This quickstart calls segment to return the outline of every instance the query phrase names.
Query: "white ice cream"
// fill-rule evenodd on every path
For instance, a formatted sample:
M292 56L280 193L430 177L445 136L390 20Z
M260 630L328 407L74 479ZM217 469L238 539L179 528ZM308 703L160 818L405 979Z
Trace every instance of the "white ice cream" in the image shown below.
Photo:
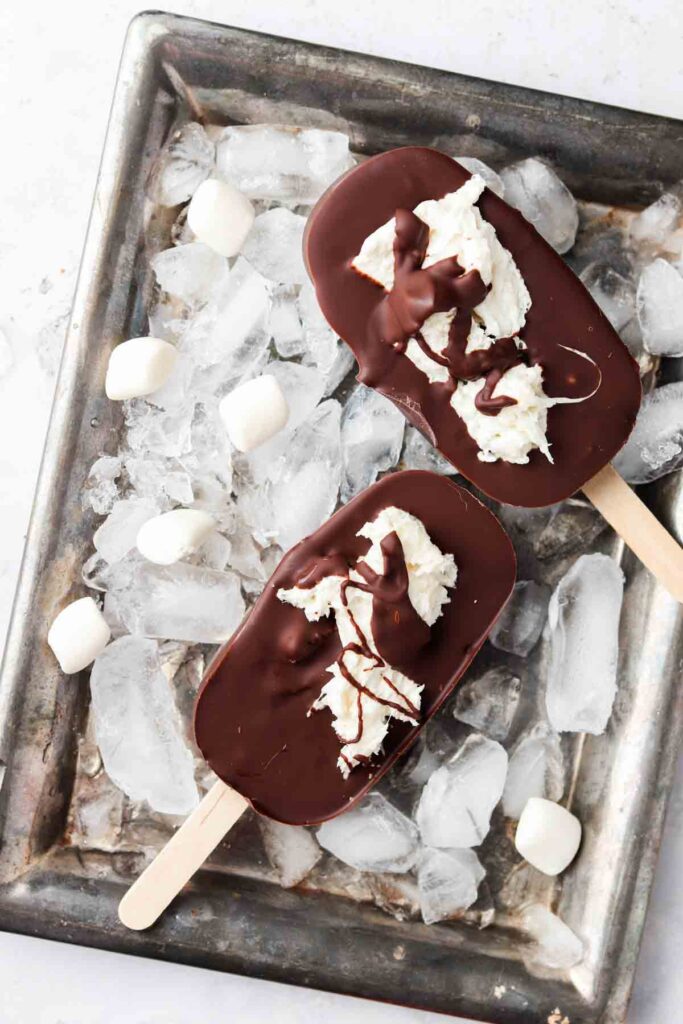
M496 415L485 415L475 407L475 400L482 387L482 381L459 382L451 400L452 406L465 423L469 434L476 442L480 450L477 458L484 462L494 462L500 459L509 463L528 464L530 452L538 448L549 461L553 461L546 436L548 408L556 403L545 395L542 384L542 369L539 365L531 366L521 364L508 369L492 393L494 397L505 395L515 399L516 404L504 408Z
M510 252L502 246L492 225L482 217L476 204L486 186L480 175L474 175L461 188L439 200L425 200L413 212L430 227L430 235L423 267L427 268L448 257L455 256L465 272L476 269L484 282L491 287L484 301L475 308L473 326L466 351L487 348L498 338L515 336L524 326L531 299L521 274ZM394 281L394 262L393 247L395 223L393 218L367 237L352 264L357 271L391 291ZM427 320L423 332L432 347L439 352L445 347L452 314L434 314Z
M329 707L334 717L333 725L342 742L338 765L344 777L359 760L374 755L380 750L392 718L417 723L411 706L419 710L423 687L388 665L377 666L365 656L348 651L344 655L344 665L353 677L381 698L400 704L402 694L407 700L405 713L381 704L362 693L363 731L357 742L345 742L358 734L358 690L345 680L337 662L328 668L331 678L324 686L312 710ZM383 572L382 538L395 531L401 540L409 578L409 595L412 605L423 620L430 626L441 616L443 605L450 600L447 589L455 585L458 570L452 554L443 554L431 540L422 522L403 510L389 506L363 526L359 534L372 542L363 559L375 572ZM317 621L333 612L342 645L357 642L357 634L341 598L342 577L329 575L312 588L279 589L277 598L304 611L309 621ZM377 653L371 628L372 596L349 586L346 594L350 611L372 650ZM362 582L362 575L351 569L349 576L351 580ZM388 678L395 690L385 683Z
M427 200L417 206L413 212L431 228L424 269L449 256L456 256L464 271L477 269L485 283L492 285L484 301L474 309L473 324L468 340L467 352L488 348L500 337L516 337L524 326L531 299L521 274L510 252L502 246L492 225L482 217L476 205L485 187L484 179L475 174L461 188L439 200ZM487 462L499 460L519 464L528 464L530 451L538 449L552 462L547 437L547 409L556 402L545 397L541 367L520 365L508 370L493 393L509 395L518 402L494 416L483 415L475 408L474 399L483 386L483 379L459 384L452 398L452 405L480 449L479 458ZM355 269L389 290L394 286L393 245L396 222L392 219L367 237L353 263ZM454 311L434 314L425 321L421 332L429 346L438 353L445 349ZM412 338L406 347L406 355L428 378L431 383L448 381L448 369L432 360ZM519 347L524 348L524 342L518 338Z

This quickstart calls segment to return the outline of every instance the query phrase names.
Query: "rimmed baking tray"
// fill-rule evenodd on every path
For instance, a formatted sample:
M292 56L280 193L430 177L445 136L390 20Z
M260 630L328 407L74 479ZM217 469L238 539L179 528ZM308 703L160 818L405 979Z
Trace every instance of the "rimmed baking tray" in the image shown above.
M144 194L156 156L171 127L197 116L214 123L277 122L348 130L355 150L365 154L406 143L428 144L500 163L531 153L549 157L582 200L636 207L680 177L683 125L679 122L159 13L144 13L133 20L126 39L5 655L0 708L0 927L50 938L188 963L508 1024L567 1019L573 1024L615 1024L624 1019L674 766L683 708L678 676L683 652L680 609L630 556L609 540L627 575L619 696L607 736L579 740L574 749L572 801L588 830L583 855L549 896L563 917L586 941L587 955L578 968L541 978L527 973L519 953L519 936L503 916L482 931L465 922L433 927L385 916L380 910L324 892L284 891L256 873L206 869L153 930L138 934L126 931L117 921L116 906L142 858L142 851L82 851L70 841L68 813L88 696L86 679L62 678L44 642L48 625L65 593L76 592L95 522L80 504L87 469L101 451L110 449L120 427L116 407L103 398L102 382L109 351L120 338L144 332L146 300L145 247L155 230ZM645 497L674 531L681 532L683 498L677 478L646 488Z

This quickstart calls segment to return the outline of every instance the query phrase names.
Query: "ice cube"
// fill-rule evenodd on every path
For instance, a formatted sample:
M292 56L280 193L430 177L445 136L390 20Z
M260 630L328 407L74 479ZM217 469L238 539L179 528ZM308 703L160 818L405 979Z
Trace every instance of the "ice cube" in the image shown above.
M191 432L195 406L191 403L182 406L176 410L168 411L158 407L143 399L135 399L124 403L124 412L127 430L126 439L130 449L142 456L177 457L191 451Z
M641 377L649 373L654 369L655 361L654 357L644 349L642 331L636 315L619 332L622 341L638 364Z
M160 290L153 298L151 306L148 311L149 335L168 341L177 346L185 326L184 315L186 311L180 301L167 293Z
M488 188L500 197L504 197L504 185L500 175L485 163L477 158L464 156L456 156L454 159L462 166L473 175L479 175L485 182Z
M368 873L350 880L347 876L351 873L346 870L344 876L340 865L339 878L344 894L356 898L365 900L369 896L374 904L386 914L391 915L396 921L403 922L417 918L419 914L419 903L416 880L409 874L386 874ZM325 865L325 878L329 877L330 867ZM399 951L405 947L398 946ZM393 954L396 958L396 947Z
M230 491L221 474L221 467L217 467L217 473L211 473L198 466L193 477L193 488L195 492L195 499L193 507L202 509L213 516L217 524L217 528L223 532L230 533L234 528L236 517L236 508L230 496Z
M342 420L341 437L344 467L344 476L341 492L342 501L347 501L371 484L377 477L378 473L392 468L397 462L400 455L405 425L405 420L401 412L386 398L378 392L360 383L354 390L345 406Z
M396 798L399 807L408 808L433 772L453 756L457 751L462 741L462 734L458 725L440 716L428 723L406 755L399 760L397 764L378 786L390 799Z
M504 666L495 666L473 679L468 679L459 685L456 691L453 714L456 719L473 727L492 739L500 741L504 740L507 736L515 716L520 697L521 683L519 678Z
M613 209L596 205L584 205L582 209L580 230L567 261L578 275L592 263L602 267L609 266L623 276L630 277L633 264L632 255L626 246L624 228L615 218Z
M332 398L322 403L304 423L291 435L287 448L272 466L269 477L262 486L245 485L240 492L238 504L245 519L251 526L257 540L263 545L275 541L285 550L319 527L335 508L341 476L340 427L340 405Z
M534 941L534 946L525 953L525 961L528 965L560 970L566 970L580 962L584 954L583 942L575 934L562 920L540 904L534 904L521 911L521 925Z
M267 317L270 306L270 296L267 281L244 259L239 256L228 275L222 277L210 301L190 323L181 340L181 348L200 366L213 366L219 363L223 380L237 379L253 367L268 344Z
M618 633L624 582L623 573L616 563L605 554L581 555L559 582L550 600L548 614L551 649L547 681L546 704L550 723L557 732L585 732L601 734L607 725L616 693L616 678L618 659Z
M229 126L222 133L217 142L217 165L219 174L227 179L252 198L314 203L331 183L354 163L350 154L348 137L338 132L267 125Z
M633 431L624 447L614 460L615 469L630 483L639 484L650 482L678 469L683 465L683 381L661 386L644 396Z
M544 584L539 584L532 580L520 580L515 585L507 604L489 634L489 641L496 648L525 658L535 646L540 636L545 621L550 593L550 588Z
M324 397L331 396L356 365L353 353L347 345L338 340L335 357L326 375Z
M456 475L457 471L453 465L441 455L419 430L412 426L406 426L405 430L403 451L401 457L401 462L404 468L408 469L427 470L447 475Z
M129 498L117 502L113 505L112 510L105 521L95 532L93 540L97 552L110 564L116 563L135 547L138 532L141 526L158 513L158 507L150 501Z
M532 535L532 546L535 556L542 560L564 556L579 548L590 546L606 528L606 522L590 502L579 498L572 498L543 511L549 513L546 523L539 521Z
M159 203L164 206L175 206L188 200L202 181L208 177L213 167L215 158L215 149L202 126L196 123L189 123L176 133L162 154L156 177L154 192Z
M683 357L683 276L674 266L659 257L643 269L638 282L637 297L637 312L645 349L656 356Z
M506 527L513 535L516 541L522 539L529 541L533 535L544 528L552 518L555 506L548 506L541 508L527 508L509 505L502 503L497 508L496 513Z
M304 360L308 363L315 366L326 376L330 373L333 364L338 354L338 340L336 332L329 326L320 309L313 285L308 281L302 286L298 299L298 312L302 323L304 340Z
M496 895L496 903L502 908L516 912L532 903L546 899L549 889L548 877L543 874L525 861L517 861L512 869L506 874ZM507 849L512 855L511 842L512 836L507 836Z
M465 848L479 845L488 833L491 815L503 792L508 760L505 750L498 742L473 734L467 739L458 752L448 763L434 772L423 789L417 809L416 820L423 841L426 845L441 848Z
M289 411L287 423L281 432L249 455L249 463L253 477L257 481L262 481L270 477L275 461L288 449L291 437L312 413L323 395L324 380L317 369L292 362L274 361L267 363L264 373L275 377L285 397Z
M141 562L141 557L134 547L130 552L120 560L110 564L96 551L84 564L82 568L82 577L85 584L89 587L100 591L119 590L128 585L135 569Z
M208 301L214 290L228 273L228 265L227 260L199 241L187 244L176 246L160 252L152 258L151 265L160 287L166 292L176 297L189 306L194 307L202 305Z
M90 778L85 774L80 774L77 779L70 809L73 829L76 835L78 848L113 852L119 844L125 797L121 789L114 785L103 770L96 775Z
M420 904L423 919L426 924L432 924L452 917L471 906L477 899L478 888L486 873L475 853L469 849L440 850L427 848L420 853L417 873Z
M302 323L299 316L297 291L295 286L282 286L274 291L268 326L269 331L279 355L284 358L290 358L301 354L305 346Z
M190 505L194 499L194 493L190 476L175 460L171 459L137 456L130 456L125 459L125 467L129 482L138 497L147 499L161 507L169 507L173 504Z
M664 247L669 237L675 230L683 212L683 206L680 195L673 193L666 193L639 213L632 221L629 228L629 237L636 246L655 247Z
M115 784L134 800L145 800L155 811L180 815L189 813L199 801L194 778L194 759L183 739L170 685L162 670L156 641L127 635L111 643L95 661L90 677L91 705L96 738L107 773Z
M111 566L96 552L83 564L81 574L83 581L89 588L103 591L108 588L107 576Z
M354 808L324 823L318 831L317 836L320 845L348 865L362 871L403 873L411 869L415 864L418 852L418 836L416 826L380 794L374 791Z
M303 284L307 279L307 273L303 264L302 242L306 219L285 208L274 208L263 213L256 217L253 227L243 247L243 255L255 269L267 279L273 282L283 284Z
M92 508L95 513L105 515L111 512L118 498L119 493L116 481L120 476L122 471L122 465L120 457L102 456L93 463L87 478L84 495L84 505Z
M578 210L574 197L551 167L538 158L532 157L504 169L500 175L504 185L506 201L516 207L558 253L565 253L573 246L578 228Z
M202 562L209 567L219 571L223 571L229 566L232 552L232 546L231 541L218 532L214 530L204 542L201 548L201 554Z
M220 488L222 501L229 495L232 484L232 462L230 445L225 430L222 425L216 404L207 402L197 406L191 432L191 454L184 456L180 462L182 466L192 477L193 485L199 498L205 480L210 477Z
M543 722L534 726L518 740L511 752L503 798L503 808L505 815L517 821L530 797L540 797L559 802L564 793L564 761L558 735Z
M322 852L313 835L304 828L283 824L260 816L258 822L268 860L275 871L282 886L288 888L298 885L310 872L322 857Z
M621 331L635 315L635 288L632 281L625 277L608 264L593 262L586 267L579 277L616 331Z
M180 321L178 332L174 334L175 360L172 372L162 386L146 396L146 402L157 408L171 413L180 414L187 410L191 409L194 402L196 389L193 382L194 364L187 351L183 351L180 347L183 334L187 327L187 321Z
M117 610L128 630L132 633L148 637L179 640L195 643L219 643L229 638L240 622L244 613L244 601L241 594L239 579L235 574L216 571L206 567L180 562L167 567L144 563L136 567L129 585L114 594Z
M264 582L270 574L266 572L261 557L261 553L248 532L243 526L231 536L231 546L230 567L245 577ZM277 561L279 562L281 555L279 555Z
M427 725L405 759L399 764L390 777L391 784L397 785L398 790L415 787L423 787L435 770L440 767L456 753L461 742L447 728L444 720L437 718L431 720Z

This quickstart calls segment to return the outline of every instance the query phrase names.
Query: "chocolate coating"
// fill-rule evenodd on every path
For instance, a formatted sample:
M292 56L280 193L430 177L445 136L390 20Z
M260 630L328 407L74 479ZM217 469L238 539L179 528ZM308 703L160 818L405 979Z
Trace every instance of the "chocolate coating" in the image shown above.
M552 504L576 492L620 451L633 426L640 402L641 390L637 365L581 282L523 216L486 188L478 204L483 217L493 225L503 246L512 253L533 301L521 336L526 343L529 362L543 365L545 391L550 396L583 397L595 389L597 373L601 375L600 387L585 402L553 406L548 412L548 433L554 465L538 451L531 452L527 466L478 460L478 447L450 405L449 389L433 385L401 351L379 340L372 326L387 292L350 267L365 238L402 209L413 210L423 199L437 199L459 188L471 175L447 155L427 148L405 147L376 156L347 173L324 194L310 215L304 240L304 255L321 307L329 323L351 347L360 365L359 379L388 396L460 472L491 497L514 505L533 507ZM585 352L596 366L567 349Z
M430 643L430 629L414 608L409 596L409 576L400 539L395 532L383 538L380 545L383 556L383 574L376 574L365 561L358 563L357 572L366 580L364 584L353 583L348 585L363 588L372 595L373 601L371 629L378 653L387 664L399 670L413 661L418 652Z
M474 497L445 478L424 471L407 471L387 476L354 499L284 557L249 616L209 666L195 708L195 733L198 745L210 766L224 781L244 795L260 813L293 825L319 822L340 813L368 790L415 739L421 727L446 699L480 647L508 598L515 580L515 557L510 541L495 517ZM326 558L324 576L336 565L352 564L369 549L370 541L357 536L358 530L384 508L394 505L420 518L438 548L454 555L459 575L443 613L431 629L428 645L406 652L401 669L424 687L418 728L395 720L390 726L383 753L370 764L355 767L345 781L336 765L342 743L332 727L332 715L327 708L307 714L329 676L325 670L341 653L338 631L319 623L308 623L302 611L279 601L276 591L316 579L315 566Z

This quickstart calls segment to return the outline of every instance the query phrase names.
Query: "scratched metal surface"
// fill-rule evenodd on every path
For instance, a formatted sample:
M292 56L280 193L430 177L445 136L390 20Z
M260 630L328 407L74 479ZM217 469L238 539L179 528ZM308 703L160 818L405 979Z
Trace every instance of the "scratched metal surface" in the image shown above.
M115 847L87 848L74 829L72 802L88 783L87 680L63 679L45 645L46 629L65 593L80 594L80 567L88 553L96 518L82 510L80 496L87 469L101 451L112 449L121 426L116 405L105 400L101 384L110 349L123 336L143 333L150 284L145 254L164 245L170 225L147 202L144 192L160 147L174 126L197 116L211 123L264 121L343 129L361 155L405 143L432 144L499 164L537 152L553 160L583 204L584 219L601 214L591 203L638 207L680 176L681 123L673 121L153 12L135 19L127 36L6 652L0 694L0 928L402 1003L505 1024L544 1023L558 1006L573 1024L616 1024L624 1019L676 755L683 705L678 679L682 651L680 610L607 530L590 538L590 550L606 550L621 560L626 576L619 696L606 736L568 739L565 752L571 766L570 801L587 829L581 857L558 883L547 879L535 892L587 941L587 957L572 971L535 976L524 967L524 936L515 925L514 900L497 899L495 918L486 896L461 920L430 928L415 920L411 888L390 879L361 879L325 861L304 887L290 892L272 883L252 818L247 819L153 930L136 935L118 923L115 906L146 857L164 842L172 823L158 815L128 816ZM677 477L645 489L645 497L679 536L683 527L683 498ZM493 838L487 851L491 887L514 889L519 872L504 844ZM542 644L525 670L542 676L545 652ZM548 562L546 579L553 583L565 564L561 556ZM533 697L527 696L520 722L533 713Z

